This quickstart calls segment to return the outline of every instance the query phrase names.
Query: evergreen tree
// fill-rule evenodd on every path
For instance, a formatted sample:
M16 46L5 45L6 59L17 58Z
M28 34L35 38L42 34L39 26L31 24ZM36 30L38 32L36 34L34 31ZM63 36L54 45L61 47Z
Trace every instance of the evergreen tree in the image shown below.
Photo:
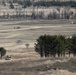
M73 53L74 56L76 56L76 35L73 35L71 39L71 49Z
M10 4L10 8L13 9L14 9L14 6L12 2Z
M0 50L1 60L2 58L6 53L6 49L5 49L2 47L0 47Z

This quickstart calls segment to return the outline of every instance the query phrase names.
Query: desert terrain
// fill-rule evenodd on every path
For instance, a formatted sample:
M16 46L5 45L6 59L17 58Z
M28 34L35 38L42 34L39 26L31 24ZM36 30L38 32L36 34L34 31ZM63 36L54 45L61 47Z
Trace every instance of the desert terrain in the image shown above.
M13 58L10 60L6 60L4 59L5 55L1 61L0 59L0 74L3 75L60 75L58 74L63 75L76 75L76 67L75 69L76 63L76 58L70 57L72 58L67 57L63 58L40 58L40 57L34 50L34 43L36 43L36 39L41 35L47 34L52 35L63 35L67 37L71 37L72 35L76 33L76 24L71 24L71 21L73 20L4 20L0 20L0 47L4 47L7 51L6 55L9 55ZM29 44L28 50L25 45L25 44Z

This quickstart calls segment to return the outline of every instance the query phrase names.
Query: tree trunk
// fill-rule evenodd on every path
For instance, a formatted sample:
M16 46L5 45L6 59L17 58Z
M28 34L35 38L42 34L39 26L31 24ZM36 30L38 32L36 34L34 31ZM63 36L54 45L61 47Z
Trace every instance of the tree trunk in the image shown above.
M41 51L40 56L43 57L43 53Z
M69 52L69 58L70 56L70 50Z
M60 53L58 53L58 57L60 57Z
M62 58L62 54L61 52L61 56Z
M64 58L65 56L65 51L63 54Z
M2 53L1 55L1 60L2 58Z

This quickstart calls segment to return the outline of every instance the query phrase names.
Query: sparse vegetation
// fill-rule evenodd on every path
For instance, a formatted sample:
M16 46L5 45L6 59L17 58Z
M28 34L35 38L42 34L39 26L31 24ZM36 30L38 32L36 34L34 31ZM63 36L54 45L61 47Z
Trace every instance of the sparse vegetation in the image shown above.
M72 47L73 49L72 44L75 44L75 35L72 34L76 33L76 24L69 24L71 23L67 20L23 20L19 19L21 20L1 20L0 25L0 46L6 48L4 49L8 49L7 52L7 54L8 56L6 56L8 58L4 58L7 60L0 60L0 74L3 75L60 75L76 75L76 57L72 57L72 59L71 59L66 55L69 55L65 53L65 57L61 58L53 58L55 55L55 53L53 51L53 50L54 49L57 51L59 50L60 51L59 57L61 57L61 52L63 57L65 51L64 51L65 49L67 53L71 51L72 52L71 56L72 54L73 56ZM42 41L46 44L44 45L48 44L47 45L45 48L46 50L51 50L51 51L53 54L49 54L49 57L52 56L51 58L48 58L48 54L47 56L46 54L47 58L40 58L38 53L35 52L33 46L34 48L34 43L36 43L36 39L41 35L43 35L46 34L48 34L48 37L45 35L47 40L48 40L47 43L45 39L43 40ZM29 43L30 45L29 49L26 49L25 44L26 44ZM52 49L48 49L48 45L52 43L52 45L51 47L49 46ZM16 29L17 27L21 27L21 29ZM71 36L72 35L73 35L72 38L67 38ZM9 56L13 57L12 58L12 59L13 60L9 60L11 59ZM56 56L58 56L58 53L56 52ZM56 48L56 45L59 46ZM49 51L46 51L46 52L47 53ZM12 28L16 27L15 28L15 29ZM61 36L64 35L66 36ZM51 35L51 39L50 37ZM61 35L58 35L59 34ZM74 49L75 51L75 48Z
M28 43L24 45L26 46L27 50L29 46L29 44Z

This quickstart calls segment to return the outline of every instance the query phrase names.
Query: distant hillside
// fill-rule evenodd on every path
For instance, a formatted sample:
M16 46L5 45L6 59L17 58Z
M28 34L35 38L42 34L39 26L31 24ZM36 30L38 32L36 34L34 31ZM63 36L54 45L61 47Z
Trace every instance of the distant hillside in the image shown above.
M39 6L37 7L42 6L46 7L53 6L65 6L76 7L76 0L0 0L0 2L4 5L6 5L6 3L17 3L23 6L23 8L26 8L28 6L33 6L31 5L35 6Z
M13 2L24 1L36 1L34 2L39 1L62 1L60 2L65 1L76 1L76 0L0 0L0 2L4 2L2 1L7 2L11 2L9 1Z

